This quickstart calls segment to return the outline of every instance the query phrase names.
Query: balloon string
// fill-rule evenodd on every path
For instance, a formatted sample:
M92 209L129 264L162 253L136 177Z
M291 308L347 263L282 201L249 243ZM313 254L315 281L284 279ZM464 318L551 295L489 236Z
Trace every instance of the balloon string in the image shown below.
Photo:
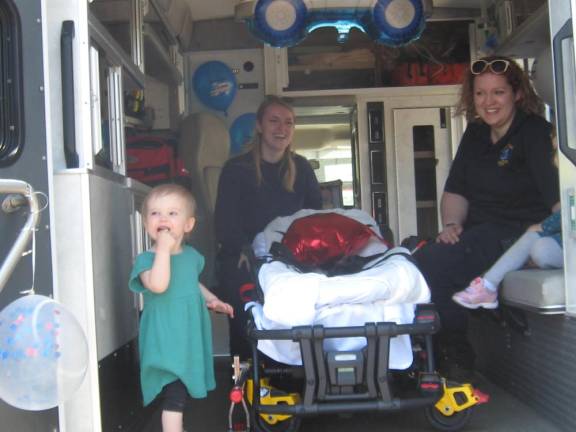
M22 256L32 255L31 259L32 273L32 284L30 290L26 290L19 292L22 294L31 295L35 294L35 284L36 250L36 232L39 230L35 227L31 227L32 237L32 245L31 249L22 253ZM33 193L43 196L46 200L45 204L41 208L36 211L36 213L40 213L45 210L48 206L48 198L46 194L42 192L38 191Z

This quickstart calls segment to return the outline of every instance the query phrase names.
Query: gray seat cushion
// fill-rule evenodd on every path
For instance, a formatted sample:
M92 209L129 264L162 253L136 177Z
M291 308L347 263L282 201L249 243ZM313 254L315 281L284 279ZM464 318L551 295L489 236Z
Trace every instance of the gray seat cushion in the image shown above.
M562 269L547 270L537 269L526 269L508 273L503 280L501 290L501 299L503 303L544 314L563 313L565 310L565 298L564 273Z

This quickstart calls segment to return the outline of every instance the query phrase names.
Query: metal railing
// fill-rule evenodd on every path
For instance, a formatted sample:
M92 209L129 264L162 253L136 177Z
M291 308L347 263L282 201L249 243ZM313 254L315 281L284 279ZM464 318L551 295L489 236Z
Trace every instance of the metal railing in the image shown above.
M2 291L13 271L26 249L31 237L39 222L40 218L37 197L31 185L23 181L7 179L0 179L0 194L9 194L2 202L2 210L6 213L11 213L21 208L27 203L30 210L28 217L15 242L5 258L0 268L0 292Z

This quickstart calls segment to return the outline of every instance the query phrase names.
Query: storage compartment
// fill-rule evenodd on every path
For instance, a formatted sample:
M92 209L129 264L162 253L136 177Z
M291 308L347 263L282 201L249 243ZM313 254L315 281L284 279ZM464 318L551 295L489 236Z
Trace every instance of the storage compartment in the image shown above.
M316 29L298 45L287 49L289 84L287 90L314 90L383 87L421 85L460 84L462 73L470 58L469 39L469 20L428 22L424 31L419 39L405 46L399 47L392 47L374 42L365 34L356 29L351 30L346 41L337 43L337 29L325 27Z

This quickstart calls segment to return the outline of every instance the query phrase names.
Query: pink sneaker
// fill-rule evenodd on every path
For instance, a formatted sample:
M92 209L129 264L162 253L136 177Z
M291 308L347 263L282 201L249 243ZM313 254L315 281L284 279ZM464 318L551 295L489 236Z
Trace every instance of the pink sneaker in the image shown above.
M498 307L497 292L487 289L484 284L484 280L480 277L476 277L466 289L456 293L451 298L457 303L465 308L474 309L481 307L488 309L494 309Z

